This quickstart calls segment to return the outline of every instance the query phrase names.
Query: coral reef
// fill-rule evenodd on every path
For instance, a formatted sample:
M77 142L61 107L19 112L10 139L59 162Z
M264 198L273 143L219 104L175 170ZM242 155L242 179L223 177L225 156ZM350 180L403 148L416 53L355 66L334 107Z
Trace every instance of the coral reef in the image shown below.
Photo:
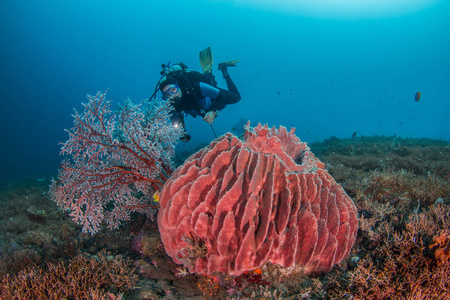
M90 258L82 256L78 256L70 260L68 264L61 263L57 264L50 264L44 269L37 267L33 267L20 271L16 276L5 275L0 278L0 299L7 299L103 299L107 300L118 299L122 299L121 293L132 290L137 280L134 269L130 267L130 262L122 260L121 256L111 257L101 252L98 256Z
M442 231L440 235L433 238L434 243L429 246L430 248L435 249L435 257L437 261L438 266L441 266L449 263L450 255L450 234L445 231Z
M90 299L114 298L133 299L417 299L448 299L450 294L450 261L448 257L449 250L450 218L450 144L444 141L424 139L406 139L398 137L355 137L351 139L331 138L325 142L309 144L315 155L325 164L328 171L353 199L358 211L359 225L357 238L348 258L343 260L328 273L313 277L300 274L291 274L287 276L275 265L268 263L262 268L247 271L238 276L203 276L192 274L185 268L176 264L166 254L158 238L157 224L151 219L142 214L131 214L130 219L117 230L102 229L94 236L81 232L82 227L71 221L67 212L58 208L48 195L48 183L40 178L8 183L0 183L0 277L14 279L19 274L29 274L29 269L39 273L42 279L50 270L49 265L56 266L62 264L67 268L71 258L81 254L86 260L95 259L97 253L103 249L113 254L107 257L108 261L119 254L125 260L133 260L139 280L131 290L119 290L114 284L97 289L93 282L79 282L94 292ZM203 254L203 242L184 235L185 242L193 246L183 250L191 257ZM133 239L136 246L132 252ZM54 297L66 298L63 294ZM1 295L0 299L11 299Z
M328 272L336 264L346 257L355 241L358 224L356 207L344 191L325 170L324 166L294 134L294 130L288 131L283 127L277 129L259 125L253 129L247 124L244 142L231 134L226 134L215 140L207 147L190 157L183 166L178 168L164 186L161 193L158 221L161 238L167 253L176 262L184 265L191 273L210 274L217 272L233 275L239 275L246 271L262 267L269 263L279 265L281 274L298 273Z
M408 139L397 137L374 136L348 139L340 139L333 137L321 143L310 144L312 150L322 161L326 162L327 169L337 182L341 183L350 196L355 196L361 188L368 185L369 176L380 177L391 183L386 188L392 190L394 184L399 183L395 192L405 189L417 194L423 202L424 198L433 203L437 197L444 198L450 196L450 190L445 182L450 178L450 169L448 165L450 158L450 148L449 143L441 140L419 139ZM430 195L437 186L441 194Z
M316 286L310 288L310 296L321 299L444 299L450 296L450 264L447 258L448 250L447 237L450 227L450 185L448 163L450 155L448 142L423 139L403 139L395 137L366 137L358 140L353 139L343 140L336 139L312 146L327 164L331 174L342 179L344 187L353 198L358 209L360 226L356 243L349 260L344 268L338 268L316 281Z
M444 245L437 241L436 259L428 249L436 246L431 244L433 235L439 232L441 228L449 228L450 222L449 218L450 207L440 203L419 213L401 214L395 209L386 209L376 204L372 211L379 212L368 219L362 218L358 249L354 256L355 268L347 273L338 272L329 277L326 286L329 297L343 299L353 295L357 299L443 299L450 294L450 263L439 254L439 249L445 250Z

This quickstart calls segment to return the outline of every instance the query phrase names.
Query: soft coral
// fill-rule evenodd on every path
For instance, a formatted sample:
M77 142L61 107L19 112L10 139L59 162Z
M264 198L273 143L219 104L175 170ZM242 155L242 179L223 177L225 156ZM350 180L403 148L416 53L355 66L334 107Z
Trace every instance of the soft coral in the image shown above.
M450 234L443 230L439 236L435 236L433 240L434 242L433 244L428 247L432 248L436 248L435 253L435 257L437 260L437 264L440 266L444 264L450 257Z

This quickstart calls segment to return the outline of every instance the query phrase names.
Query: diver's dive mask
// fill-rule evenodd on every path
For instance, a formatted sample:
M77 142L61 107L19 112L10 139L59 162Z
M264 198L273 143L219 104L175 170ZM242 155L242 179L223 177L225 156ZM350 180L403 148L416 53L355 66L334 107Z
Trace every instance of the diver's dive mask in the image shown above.
M178 93L180 90L179 86L175 84L173 84L169 86L169 87L166 91L162 92L162 98L163 100L167 100L169 99Z

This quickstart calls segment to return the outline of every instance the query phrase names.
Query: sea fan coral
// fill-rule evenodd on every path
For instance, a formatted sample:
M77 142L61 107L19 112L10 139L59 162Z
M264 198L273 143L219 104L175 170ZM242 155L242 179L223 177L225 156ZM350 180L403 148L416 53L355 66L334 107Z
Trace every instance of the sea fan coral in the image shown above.
M69 138L63 145L61 154L70 155L71 159L64 160L59 170L58 180L52 180L49 193L52 199L62 208L71 211L70 215L75 222L83 226L83 232L94 234L100 230L102 222L106 221L110 228L117 229L122 221L129 221L131 212L138 212L153 216L154 212L151 198L147 196L160 188L172 171L172 159L177 141L183 132L170 124L171 102L155 103L144 102L140 105L135 105L129 99L119 110L117 114L113 114L105 93L98 92L96 96L88 96L89 102L83 104L85 110L80 115L76 110L74 116L74 126L69 132Z
M253 129L247 123L244 142L229 132L218 138L207 147L193 155L173 173L162 189L158 222L162 241L166 251L176 263L182 264L191 272L206 274L220 272L232 275L239 275L246 271L261 267L270 262L284 268L288 268L287 272L329 272L333 266L347 256L355 241L358 226L356 206L341 187L328 173L306 144L294 135L295 128L288 132L285 127L269 128L260 124Z

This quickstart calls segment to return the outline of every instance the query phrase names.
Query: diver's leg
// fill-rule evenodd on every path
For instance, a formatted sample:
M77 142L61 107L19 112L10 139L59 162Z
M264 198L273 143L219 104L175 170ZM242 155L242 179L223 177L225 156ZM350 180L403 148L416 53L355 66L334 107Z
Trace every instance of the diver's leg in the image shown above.
M229 91L235 93L239 95L239 101L240 99L240 94L236 86L232 80L228 72L228 66L235 66L233 65L235 64L229 65L228 62L223 62L225 63L220 63L218 68L222 73L224 79L225 79Z
M241 98L240 94L235 92L222 89L219 88L221 92L220 93L218 97L214 100L214 109L221 110L227 105L229 104L233 104L239 102Z
M227 84L228 90L231 92L233 92L239 95L240 98L240 94L236 86L232 80L229 74L227 72L227 74L223 76Z

